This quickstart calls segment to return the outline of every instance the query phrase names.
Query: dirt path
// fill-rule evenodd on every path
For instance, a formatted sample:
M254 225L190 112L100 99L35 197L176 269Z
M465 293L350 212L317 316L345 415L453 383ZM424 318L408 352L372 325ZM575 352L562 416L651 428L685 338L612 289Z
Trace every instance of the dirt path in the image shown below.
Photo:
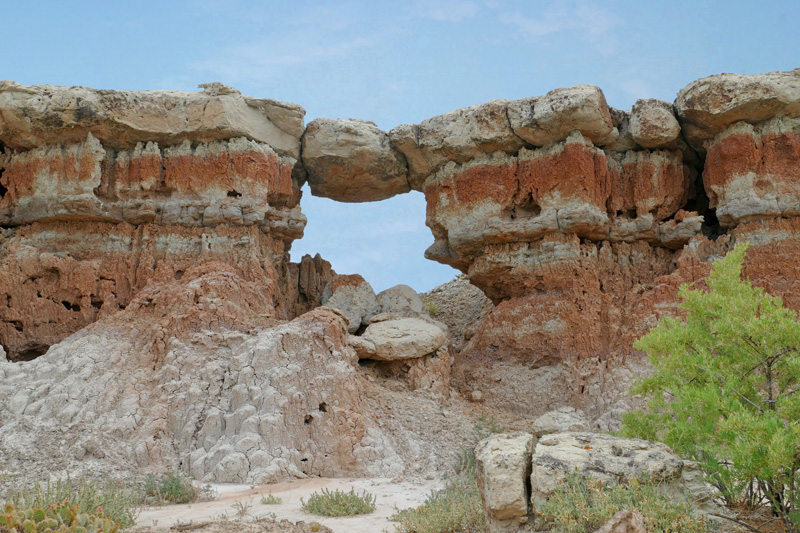
M442 482L429 480L413 481L398 481L390 479L344 479L310 478L302 480L252 487L244 485L214 485L214 489L219 493L219 498L213 501L190 504L148 508L142 511L137 520L137 525L163 530L175 525L219 520L225 516L232 521L238 520L236 507L240 504L247 507L246 521L274 513L277 519L286 519L292 521L317 522L328 527L336 533L378 533L385 530L394 531L396 523L388 521L388 517L398 509L419 506L433 489L442 487ZM368 515L345 518L334 518L311 515L301 509L301 498L307 499L309 495L324 488L347 491L353 488L359 493L365 490L376 496L376 511ZM282 499L282 503L270 505L260 503L262 497L271 494Z

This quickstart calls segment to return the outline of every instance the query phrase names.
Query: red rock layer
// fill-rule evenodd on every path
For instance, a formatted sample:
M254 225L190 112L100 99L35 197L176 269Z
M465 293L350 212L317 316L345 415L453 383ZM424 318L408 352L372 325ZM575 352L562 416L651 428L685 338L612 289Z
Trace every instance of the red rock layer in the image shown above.
M717 216L724 227L732 227L739 223L766 217L800 215L800 127L795 130L770 127L755 128L744 125L736 125L729 129L730 133L723 133L708 149L703 179L712 207L717 208Z
M682 217L680 229L665 221L685 205L688 198L690 171L683 163L680 151L649 151L608 154L588 144L578 134L565 143L547 149L532 151L522 150L518 157L503 156L476 160L465 166L448 168L426 181L427 221L437 239L426 256L466 271L487 244L532 242L552 233L573 234L596 241L628 242L640 239L677 249L699 232L701 219L687 215Z

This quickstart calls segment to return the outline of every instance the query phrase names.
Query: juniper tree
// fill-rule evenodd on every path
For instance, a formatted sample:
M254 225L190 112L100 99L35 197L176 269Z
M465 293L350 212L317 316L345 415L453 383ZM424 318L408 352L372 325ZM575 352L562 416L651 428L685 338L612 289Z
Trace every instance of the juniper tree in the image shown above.
M753 505L766 502L785 523L789 531L798 532L800 520L800 394L795 394L800 380L800 325L797 312L783 306L783 302L740 277L747 244L738 244L726 257L715 262L703 289L683 284L679 293L685 319L667 318L636 343L634 347L647 353L654 368L653 374L634 385L631 391L648 397L648 410L627 413L623 418L623 434L665 442L682 456L701 462L709 481L720 489L729 503L743 500Z

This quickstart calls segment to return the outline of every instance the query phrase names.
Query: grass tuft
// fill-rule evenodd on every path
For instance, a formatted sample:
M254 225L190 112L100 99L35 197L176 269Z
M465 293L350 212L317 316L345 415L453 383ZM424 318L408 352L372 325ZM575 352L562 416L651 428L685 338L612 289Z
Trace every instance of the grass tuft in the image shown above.
M705 520L691 516L691 506L687 504L679 504L671 500L660 491L657 485L650 482L634 480L625 485L606 485L573 471L556 489L547 501L537 507L537 519L545 525L557 531L567 533L582 533L597 530L617 512L621 510L637 511L642 515L648 532L705 532L711 530Z
M333 517L352 516L371 513L375 510L375 496L365 491L361 494L357 494L351 487L350 493L338 490L332 491L324 489L319 493L312 493L306 502L301 497L302 508L307 512L314 514Z
M144 504L151 505L161 505L190 503L199 499L204 490L199 487L186 477L176 472L173 472L160 479L153 475L147 476L144 480L142 490L142 498Z
M469 533L486 531L487 526L473 470L471 473L464 472L451 477L444 489L432 493L421 506L395 512L388 520L399 522L400 531L418 533Z
M262 495L260 501L261 504L268 505L277 505L282 503L282 498L274 496L271 492L266 496Z

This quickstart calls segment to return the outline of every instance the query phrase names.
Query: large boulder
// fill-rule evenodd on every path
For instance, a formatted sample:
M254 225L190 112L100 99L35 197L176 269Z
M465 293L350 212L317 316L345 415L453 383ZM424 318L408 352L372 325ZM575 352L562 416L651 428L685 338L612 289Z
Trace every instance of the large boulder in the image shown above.
M657 148L674 145L680 133L680 126L673 112L671 104L657 99L640 99L635 102L631 112L629 126L631 135L634 141L644 148Z
M545 500L570 473L576 471L585 476L590 476L604 483L618 483L646 477L651 480L659 482L680 478L683 467L683 461L662 443L616 437L604 434L583 432L584 433L562 433L543 436L538 442L532 456L531 484L532 490L531 499L535 502Z
M725 73L696 80L680 90L674 103L677 114L682 123L684 134L687 140L695 149L704 150L708 142L732 124L741 121L753 124L765 121L777 116L800 116L800 69L786 72L774 72L752 75Z
M369 324L361 337L350 336L349 341L360 358L388 361L415 359L435 352L446 343L446 334L442 329L430 321L419 318L397 318Z
M428 313L418 293L411 286L400 284L385 290L377 294L377 300L381 308L381 313L396 313L409 316L427 315Z
M380 309L374 291L371 286L362 276L356 274L352 275L335 275L324 288L321 300L322 305L338 310L346 316L349 322L348 327L349 333L356 333L362 325L367 325L370 317L378 313Z
M508 118L515 134L534 146L546 146L563 141L576 129L595 144L600 146L613 143L618 136L618 132L614 126L604 94L598 87L590 85L578 85L573 87L556 89L537 99L524 99L511 102L508 107Z
M524 433L510 433L493 435L479 442L475 448L476 476L490 532L516 532L520 525L528 522L529 506L529 498L526 487L527 479L530 474L530 457L534 443L534 436Z
M404 156L391 144L388 134L378 129L374 123L360 120L330 119L316 119L308 124L302 140L302 157L312 195L344 202L362 202L382 200L410 190L407 177L407 167Z

